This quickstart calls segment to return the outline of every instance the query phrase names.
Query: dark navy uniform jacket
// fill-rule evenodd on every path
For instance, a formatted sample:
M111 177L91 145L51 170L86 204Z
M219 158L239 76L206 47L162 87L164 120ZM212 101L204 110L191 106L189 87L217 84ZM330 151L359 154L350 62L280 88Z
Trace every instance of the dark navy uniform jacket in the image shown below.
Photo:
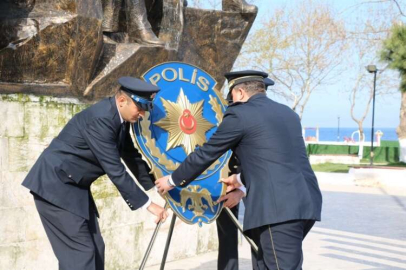
M288 107L273 101L264 94L256 94L245 103L237 103L229 106L220 125L208 142L188 156L178 169L172 175L172 179L177 186L186 186L198 176L217 159L229 149L233 149L241 164L242 178L247 190L245 204L244 231L265 225L300 219L321 220L321 214L322 198L316 177L310 165L306 152L299 116Z
M129 124L123 129L114 96L102 100L79 113L74 116L40 156L26 177L22 184L36 194L55 205L89 220L89 206L94 203L90 193L90 186L98 177L107 174L129 206L132 211L144 205L148 201L148 197L126 171L125 167L121 162L121 157L145 190L153 187L153 181L150 176L148 167L134 147L129 132Z

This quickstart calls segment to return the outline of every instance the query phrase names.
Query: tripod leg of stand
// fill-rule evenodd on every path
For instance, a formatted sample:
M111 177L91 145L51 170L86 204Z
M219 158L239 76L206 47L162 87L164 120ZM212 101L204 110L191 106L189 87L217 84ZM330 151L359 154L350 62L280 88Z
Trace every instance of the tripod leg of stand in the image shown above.
M254 253L258 253L258 248L257 246L252 239L251 239L243 233L243 229L237 218L234 215L230 209L226 207L224 207L224 208L231 219L238 229L242 234L248 242L253 250L256 252Z
M141 263L139 270L143 270L146 264L151 251L154 244L159 230L162 223L161 221L157 224L151 239L146 252ZM168 203L166 203L164 207L166 210L168 206Z
M172 236L176 219L176 215L174 214L173 214L169 230L167 239L163 256L161 263L160 270L164 270L167 257Z

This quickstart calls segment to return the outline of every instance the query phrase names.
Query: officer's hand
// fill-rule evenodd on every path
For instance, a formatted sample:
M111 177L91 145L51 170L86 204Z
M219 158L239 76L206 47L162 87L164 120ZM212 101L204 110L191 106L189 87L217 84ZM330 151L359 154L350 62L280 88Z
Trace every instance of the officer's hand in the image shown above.
M219 180L228 186L227 187L226 192L229 192L242 186L238 181L237 179L237 175L235 174L232 175L227 178L223 178Z
M147 209L148 211L157 217L155 221L155 223L161 222L159 221L165 222L165 221L168 216L168 214L166 210L162 207L158 205L153 202L152 202L148 208Z
M217 202L225 201L224 206L230 208L231 208L237 205L245 195L246 194L242 191L238 189L234 190L234 191L220 197Z
M158 180L155 181L155 185L158 190L158 192L162 195L166 194L168 191L174 188L174 186L171 186L168 182L170 176L169 175L158 179Z

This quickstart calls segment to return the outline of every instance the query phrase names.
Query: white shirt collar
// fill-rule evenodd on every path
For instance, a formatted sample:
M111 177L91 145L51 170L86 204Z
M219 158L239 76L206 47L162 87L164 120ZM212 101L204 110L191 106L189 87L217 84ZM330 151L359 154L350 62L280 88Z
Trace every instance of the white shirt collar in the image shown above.
M116 105L120 119L121 123L121 125L124 121L118 108L117 99L116 101Z

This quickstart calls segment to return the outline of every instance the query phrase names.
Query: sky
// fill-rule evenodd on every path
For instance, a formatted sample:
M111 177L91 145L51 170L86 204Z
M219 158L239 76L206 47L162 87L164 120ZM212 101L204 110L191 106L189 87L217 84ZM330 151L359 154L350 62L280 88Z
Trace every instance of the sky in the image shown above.
M302 120L302 125L306 127L337 127L338 123L338 116L340 119L340 126L345 127L356 128L357 124L352 119L350 113L349 93L343 93L342 88L345 83L346 78L339 78L336 82L314 92L313 93L305 109ZM399 123L400 99L400 91L390 96L377 96L375 106L375 127L380 128L396 128ZM246 2L254 2L258 7L259 11L256 19L250 33L254 30L261 26L261 21L264 21L274 8L282 7L286 5L293 5L297 1L291 0L249 0ZM333 8L339 12L345 12L362 0L339 0L334 1L329 1ZM369 128L372 124L372 103L369 112L364 122L364 127ZM279 102L289 105L283 100L270 93L268 96ZM362 114L360 109L364 110L364 108L356 107L356 114ZM381 63L370 63L379 66L384 65ZM220 9L221 1L217 0L218 4ZM373 74L370 74L372 83L373 80ZM233 68L238 70L238 67Z
M349 94L341 92L342 88L341 80L337 80L335 84L326 86L327 89L315 91L312 95L306 107L302 120L302 125L306 127L337 127L338 123L338 117L340 117L340 127L359 127L352 119L350 113L350 107ZM399 124L400 98L400 92L389 96L378 96L375 101L375 127L384 128L396 128ZM271 11L272 8L281 7L287 4L292 4L297 1L281 0L256 0L255 3L258 7L258 15L252 29L259 27L261 23ZM329 1L337 11L342 12L352 7L361 1L351 0L342 0L338 1ZM364 123L364 128L372 127L372 103L370 109ZM365 108L364 107L356 107L356 114L360 115ZM287 103L283 100L279 99L276 96L268 95L281 103ZM371 74L371 82L373 79L373 74ZM375 63L378 67L382 64Z
M350 110L349 94L340 91L342 87L341 80L337 80L335 84L326 86L327 89L320 90L313 93L306 107L302 120L302 125L308 127L337 127L338 123L338 117L340 117L340 127L358 127L356 123L351 119ZM400 91L395 94L390 96L377 96L375 106L375 127L384 128L393 128L397 127L399 123L400 101ZM259 8L259 12L253 29L259 26L262 20L263 21L270 12L272 8L281 7L285 5L294 3L296 1L282 0L256 0L255 3ZM353 0L341 0L339 1L329 1L338 12L344 12L361 1ZM364 128L372 127L372 103L370 109L364 123ZM361 114L364 108L356 107L356 113ZM285 100L279 100L275 96L269 95L271 97L284 104ZM371 81L373 81L373 74L371 74ZM382 64L375 63L378 67Z

